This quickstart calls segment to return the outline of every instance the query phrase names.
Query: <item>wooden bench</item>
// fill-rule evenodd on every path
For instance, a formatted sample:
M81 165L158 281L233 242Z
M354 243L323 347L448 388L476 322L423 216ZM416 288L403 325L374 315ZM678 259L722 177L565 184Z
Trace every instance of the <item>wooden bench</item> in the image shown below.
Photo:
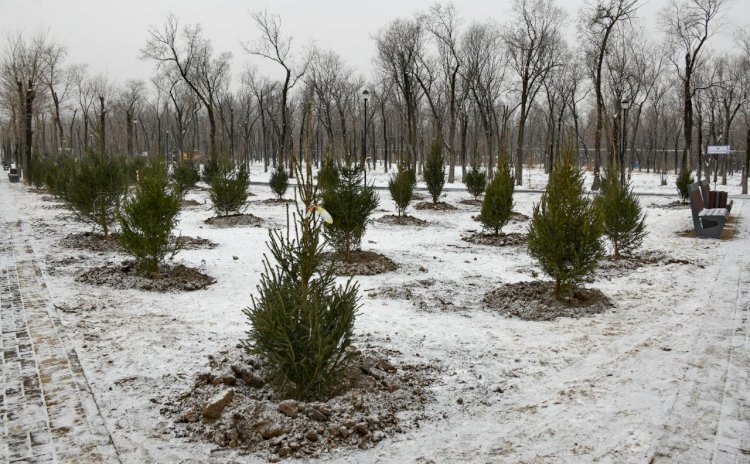
M694 183L688 186L691 209L696 235L700 237L719 238L727 219L730 211L726 208L712 208L708 209L704 207L703 197L700 184Z
M700 180L700 187L704 205L716 208L726 208L730 213L733 204L733 200L727 201L727 192L710 190L710 182L706 179Z

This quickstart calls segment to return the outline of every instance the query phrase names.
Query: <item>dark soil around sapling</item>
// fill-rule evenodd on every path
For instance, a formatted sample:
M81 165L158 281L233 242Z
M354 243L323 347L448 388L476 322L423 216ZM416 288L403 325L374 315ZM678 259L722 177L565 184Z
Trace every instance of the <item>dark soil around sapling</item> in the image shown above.
M519 233L511 233L507 234L501 233L497 235L481 233L476 233L474 234L461 237L464 241L475 244L500 247L511 246L525 246L527 243L527 235Z
M106 286L118 289L136 289L160 292L183 291L192 291L202 289L216 282L214 278L204 274L195 269L182 265L163 265L158 275L145 275L139 271L133 261L125 261L120 264L110 264L90 269L79 274L76 278L76 282L99 286Z
M393 271L398 268L395 262L389 258L377 252L360 250L351 253L349 261L344 261L343 256L332 253L326 253L325 258L326 262L332 263L335 275L343 276L366 275L375 275Z
M428 364L394 363L374 350L358 354L356 363L337 395L325 401L303 402L283 398L265 381L262 367L253 359L237 348L216 358L210 357L210 371L197 376L193 387L162 408L160 413L175 420L175 435L196 442L205 442L238 450L240 454L253 454L272 463L289 458L324 458L337 450L367 449L375 446L384 439L419 427L419 423L430 419L425 410L425 405L434 399L428 388L435 381L438 369ZM224 406L217 400L230 398Z
M530 217L522 213L517 212L513 211L514 212L511 212L509 220L512 222L519 223L529 221ZM478 215L470 217L474 220L478 222L481 221L481 214L476 214Z
M440 202L435 203L431 202L420 202L415 205L415 209L420 210L445 211L452 211L457 209L456 207L450 204L444 202Z
M182 207L191 207L202 206L205 204L193 199L183 199L181 205L182 203Z
M96 252L118 252L122 251L121 247L118 241L119 234L115 233L111 233L106 241L102 234L91 232L70 233L60 241L61 245L67 248L85 250Z
M260 218L251 214L237 214L233 215L221 216L212 217L204 221L207 224L215 226L213 227L223 228L249 226L254 227L261 227L264 221Z
M618 259L610 255L601 260L596 275L596 280L604 279L608 280L626 275L641 268L649 266L682 265L692 265L693 263L689 260L681 258L676 258L664 252L656 251L644 251L631 255L621 255ZM701 264L696 264L697 267L704 268L705 266Z
M458 202L461 203L459 204L470 206L476 206L481 207L483 204L483 200L479 199L465 199Z
M218 247L217 243L199 236L198 237L184 236L176 237L178 247L183 250L210 249Z
M427 198L425 195L417 193L413 193L411 199L411 201L421 201L426 199Z
M550 321L561 317L580 318L602 313L614 306L607 296L597 289L579 289L574 291L572 295L558 299L554 295L554 282L533 281L507 284L485 294L482 301L486 308L498 312L502 315L532 321Z
M259 203L270 204L284 204L291 203L291 204L295 203L295 199L291 199L281 198L281 199L274 197L275 198L270 198L263 200L258 200Z
M412 216L406 215L399 216L395 215L384 215L375 222L392 225L407 226L414 226L423 227L429 225L428 221L423 220Z
M690 202L684 202L679 200L675 201L665 204L661 204L653 203L649 205L649 208L666 209L670 210L679 209L685 209L690 207Z

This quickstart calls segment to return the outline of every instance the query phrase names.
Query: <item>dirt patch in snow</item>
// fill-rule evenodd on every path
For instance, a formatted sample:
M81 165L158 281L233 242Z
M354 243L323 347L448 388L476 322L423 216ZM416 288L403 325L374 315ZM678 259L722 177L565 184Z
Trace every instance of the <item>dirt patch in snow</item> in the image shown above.
M511 212L509 220L518 223L527 221L531 218L530 217L522 213L517 212L513 211L515 212ZM478 222L481 221L481 214L477 214L477 215L471 217L473 220Z
M668 209L672 210L673 209L685 209L690 207L690 204L687 202L678 201L674 201L666 204L661 204L653 203L649 205L649 208Z
M471 206L477 206L481 207L483 203L483 200L477 199L465 199L458 202L461 204Z
M205 204L193 199L183 199L181 203L183 207L189 207L202 206Z
M651 251L643 251L633 255L623 255L618 259L611 256L607 256L599 262L599 266L596 272L596 278L599 279L603 278L608 279L619 277L646 266L667 265L675 264L684 265L692 265L693 263L687 259L674 257L664 252L649 250ZM702 268L706 266L697 263L697 267Z
M359 354L357 364L346 379L340 393L325 402L301 402L282 398L264 380L262 366L237 348L230 353L225 351L221 359L210 357L210 371L198 375L192 388L162 408L161 413L176 421L176 436L237 449L240 454L254 454L271 462L289 458L318 458L339 449L368 449L389 436L404 433L430 418L424 411L424 405L433 399L427 388L436 378L436 368L428 364L393 363L382 354L373 351ZM206 408L228 398L227 404Z
M498 311L501 315L519 318L524 320L543 321L549 321L562 317L581 318L601 313L614 306L612 302L600 291L596 289L578 289L570 296L557 299L554 295L554 283L543 281L532 281L507 284L485 294L482 301L487 308Z
M118 289L137 289L160 292L181 291L192 291L202 289L216 282L214 278L204 274L195 269L182 265L169 266L164 265L157 276L146 276L139 272L133 261L125 261L120 264L110 264L90 269L79 274L76 278L77 282L100 286L107 286Z
M195 237L187 236L178 236L177 239L178 246L182 249L186 250L205 249L212 249L218 247L217 243L199 236Z
M260 200L256 201L259 203L268 204L280 204L295 203L295 199L287 199L283 198L279 199L274 197L275 198L269 198L264 200Z
M435 203L431 202L421 202L416 204L415 207L418 210L447 211L452 211L457 209L456 207L450 204L444 202L440 202Z
M408 226L414 226L423 227L429 225L428 221L417 218L412 216L406 215L399 216L395 215L385 215L378 219L377 218L377 222L385 224L393 225Z
M204 221L207 224L220 228L239 227L244 226L261 227L264 221L260 218L251 214L237 214L233 215L212 217Z
M527 234L514 233L506 234L501 233L497 235L480 233L476 233L468 236L463 236L462 240L470 243L484 245L500 247L509 246L525 246L527 243Z
M122 251L119 243L117 239L119 234L113 233L109 235L109 239L105 240L102 234L91 232L70 233L60 241L61 245L68 248L87 250L97 252L117 252Z
M413 201L421 201L426 199L426 196L422 194L417 193L413 193L411 199Z
M396 270L398 267L395 262L386 256L376 252L359 250L351 253L350 260L345 262L340 256L333 253L326 253L326 262L333 262L334 274L343 276L366 275L375 275Z

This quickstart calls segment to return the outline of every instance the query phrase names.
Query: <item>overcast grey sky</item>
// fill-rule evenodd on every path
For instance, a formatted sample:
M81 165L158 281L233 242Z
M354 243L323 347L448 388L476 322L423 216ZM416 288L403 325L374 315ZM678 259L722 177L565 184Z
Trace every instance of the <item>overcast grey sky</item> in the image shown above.
M146 42L148 25L161 25L170 12L178 16L183 24L200 22L217 51L233 52L232 70L235 79L248 64L258 64L262 71L270 73L268 65L261 65L261 59L248 56L239 43L259 37L250 17L250 11L265 9L281 16L285 33L293 35L298 46L303 46L313 41L323 48L335 50L350 64L366 76L371 72L375 48L372 36L394 18L408 16L419 10L425 10L434 2L414 0L279 0L275 1L221 0L210 1L188 0L0 0L0 31L5 35L19 30L33 32L42 29L69 48L68 63L87 63L92 73L106 73L118 83L130 78L148 79L154 72L154 62L139 60L139 50ZM505 23L511 4L511 0L463 0L455 2L465 23L492 18L501 23ZM750 0L733 0L725 14L726 22L716 26L727 32L737 26L750 24ZM660 35L655 15L669 0L645 0L637 19L657 40ZM569 39L573 39L574 21L583 0L558 0L558 5L569 12ZM715 47L724 48L732 46L731 37L726 33L712 40Z

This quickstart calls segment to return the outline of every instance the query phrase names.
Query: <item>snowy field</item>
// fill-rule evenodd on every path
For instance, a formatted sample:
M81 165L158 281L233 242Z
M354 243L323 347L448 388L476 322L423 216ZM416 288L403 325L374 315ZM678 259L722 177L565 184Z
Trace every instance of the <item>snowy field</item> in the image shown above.
M539 269L523 247L491 247L467 243L461 236L479 230L478 207L458 203L471 195L454 183L442 200L459 207L457 211L407 211L430 223L424 227L371 224L362 247L385 254L399 265L398 271L359 278L363 306L356 322L357 344L387 348L397 362L432 363L439 375L430 387L434 400L425 407L430 420L386 439L367 450L351 448L324 455L317 462L447 463L457 462L650 462L669 442L702 448L717 430L694 428L703 423L699 407L682 406L684 395L724 389L725 378L708 371L695 373L696 357L702 356L708 344L729 342L718 338L732 327L742 270L746 272L750 245L744 217L738 217L732 240L704 240L677 234L693 228L689 208L664 208L677 197L643 195L640 202L647 212L647 235L642 250L673 261L607 273L589 284L615 301L615 307L603 314L579 319L562 318L551 322L530 322L502 317L481 305L482 295L502 284L533 280ZM200 292L162 293L95 287L74 282L79 270L127 259L125 255L69 249L59 243L68 234L91 229L25 186L3 182L1 199L4 220L22 220L33 233L32 243L52 299L85 372L123 462L265 462L265 456L240 456L230 449L177 437L172 419L159 413L162 406L192 386L196 374L207 370L208 357L236 347L248 326L241 310L247 306L259 280L269 227L285 226L286 206L261 202L272 196L267 186L254 185L247 212L264 219L266 227L213 228L202 221L213 216L206 191L192 190L187 197L202 204L182 210L179 230L183 235L207 238L219 244L215 249L182 251L175 260L198 268L218 281ZM659 186L659 174L633 173L636 192L675 194L673 173L666 187ZM735 200L732 216L747 212L748 197L739 195L738 174L724 187ZM539 193L516 193L514 210L529 216ZM396 213L387 191L380 191L380 206L373 218ZM523 188L543 189L546 175L534 169L530 186L525 173ZM504 232L525 232L528 221L508 225ZM388 183L383 172L367 174L378 186ZM262 182L268 177L255 165L251 181ZM411 298L398 297L406 287Z

